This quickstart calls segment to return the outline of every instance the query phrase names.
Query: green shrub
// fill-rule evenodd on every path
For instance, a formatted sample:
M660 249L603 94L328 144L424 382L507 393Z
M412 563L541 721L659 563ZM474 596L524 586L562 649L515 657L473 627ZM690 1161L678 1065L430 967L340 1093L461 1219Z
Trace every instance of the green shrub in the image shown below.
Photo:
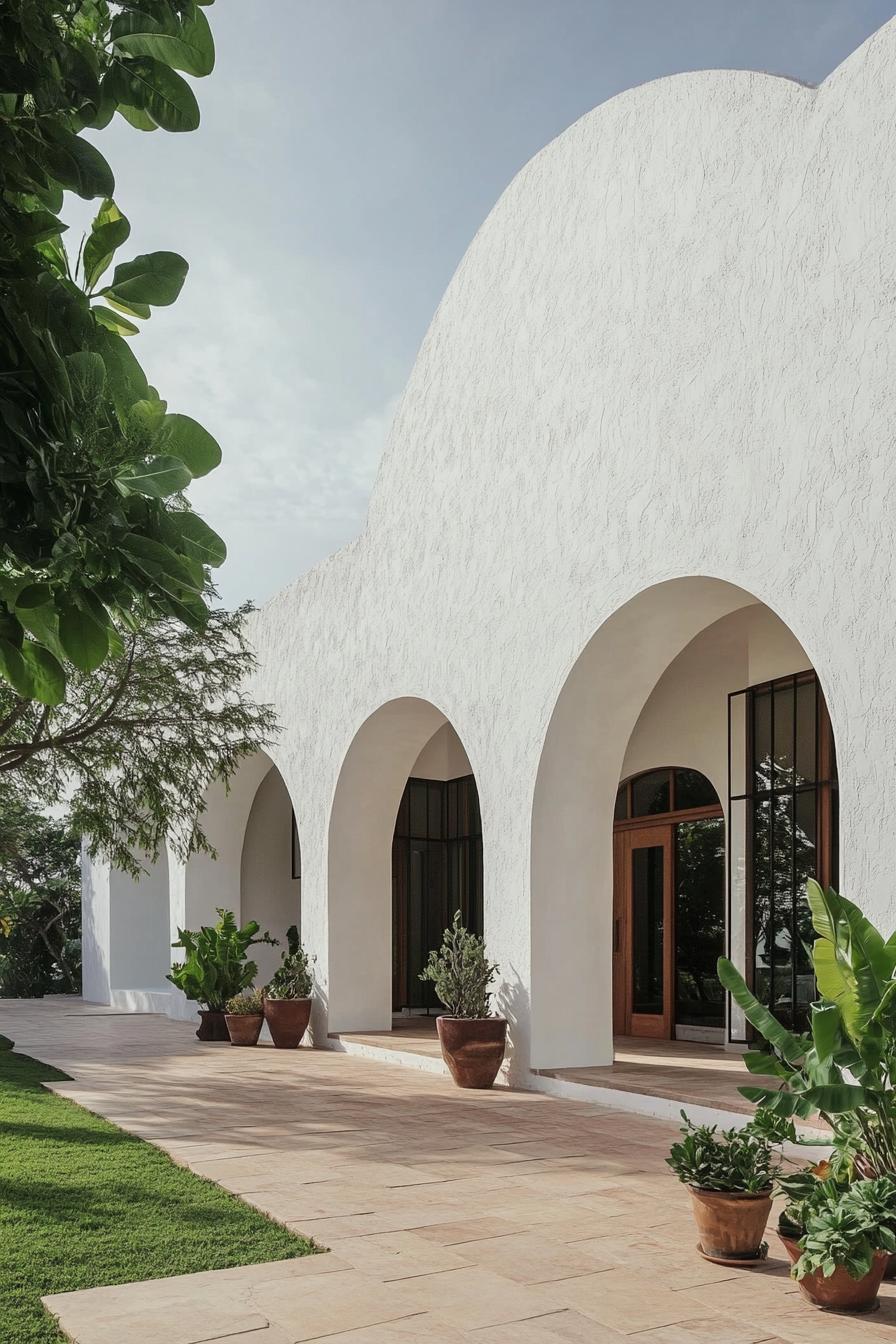
M226 1013L236 1015L262 1015L264 1010L264 999L262 990L252 988L230 998L226 1004Z
M499 970L498 964L487 961L483 940L466 929L461 922L461 913L456 911L451 928L445 930L441 949L430 952L428 963L419 976L420 981L432 981L437 996L446 1009L449 1016L470 1019L480 1019L490 1016L490 1001L489 986Z
M278 944L268 933L259 934L259 924L253 920L238 928L233 913L220 908L216 911L220 917L216 926L203 926L198 933L179 929L179 939L171 946L184 948L188 954L184 963L175 963L167 978L190 999L213 1011L222 1011L229 1000L253 984L258 972L257 964L247 959L248 948L259 943Z
M667 1163L683 1183L706 1191L760 1193L770 1189L777 1173L777 1166L772 1147L767 1138L754 1132L748 1127L718 1132L716 1126L697 1126L682 1112L681 1140L673 1144Z
M313 978L312 967L316 959L308 954L302 947L298 934L297 925L292 925L287 932L288 950L282 954L281 964L267 986L265 993L271 1000L287 1000L304 999L311 996L313 987Z

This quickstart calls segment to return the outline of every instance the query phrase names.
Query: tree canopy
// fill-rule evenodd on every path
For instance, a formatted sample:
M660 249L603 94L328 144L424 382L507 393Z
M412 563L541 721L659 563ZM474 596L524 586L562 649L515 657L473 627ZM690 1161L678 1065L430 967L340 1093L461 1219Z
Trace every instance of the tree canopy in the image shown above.
M67 679L75 681L75 704L81 706L89 678L108 661L114 670L124 666L148 624L200 633L209 621L208 571L225 560L225 544L191 508L182 493L192 480L217 466L221 451L211 435L187 415L171 412L141 368L128 342L155 308L175 302L187 273L187 262L175 252L158 250L110 266L130 235L129 221L115 202L113 170L85 132L100 131L116 113L140 130L189 131L199 124L199 107L188 79L211 73L215 47L202 3L190 0L6 0L0 8L0 602L0 679L10 699L57 707L65 702ZM67 227L60 217L65 191L100 202L91 230L73 258L62 239Z

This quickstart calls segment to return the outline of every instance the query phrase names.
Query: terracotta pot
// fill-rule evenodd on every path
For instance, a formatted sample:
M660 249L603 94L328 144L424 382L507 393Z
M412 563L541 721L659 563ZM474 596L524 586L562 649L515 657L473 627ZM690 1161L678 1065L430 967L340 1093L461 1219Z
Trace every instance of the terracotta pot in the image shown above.
M296 1048L300 1043L309 1023L312 1004L312 998L296 999L271 999L264 997L264 1017L267 1022L274 1046L278 1048Z
M896 1254L889 1254L887 1265L884 1272L884 1280L889 1281L896 1279Z
M207 1041L226 1042L230 1040L225 1019L225 1012L216 1010L198 1009L200 1025L196 1032L196 1037L201 1041Z
M699 1248L705 1259L750 1263L764 1259L762 1247L764 1234L771 1207L771 1191L758 1193L709 1191L689 1186L694 1216L700 1237Z
M264 1020L264 1015L260 1013L244 1014L236 1014L226 1013L225 1018L231 1044L235 1046L256 1046Z
M500 1017L477 1019L467 1019L442 1015L437 1018L437 1028L442 1054L456 1084L461 1088L486 1089L493 1085L504 1056L506 1040L507 1020Z
M859 1280L852 1278L844 1268L838 1267L830 1277L826 1278L818 1270L798 1281L801 1293L809 1302L823 1310L839 1312L863 1313L875 1310L878 1304L878 1293L890 1256L885 1252L876 1252L871 1270ZM799 1259L801 1252L797 1241L779 1232L779 1237L792 1264Z

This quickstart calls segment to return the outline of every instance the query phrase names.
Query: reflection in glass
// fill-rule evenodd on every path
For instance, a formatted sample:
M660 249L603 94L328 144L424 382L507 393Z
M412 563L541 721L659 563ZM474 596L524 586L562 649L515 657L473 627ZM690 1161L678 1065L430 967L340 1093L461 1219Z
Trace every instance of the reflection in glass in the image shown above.
M635 779L632 783L632 813L634 817L668 812L671 808L670 775L669 770L660 770L647 773Z
M632 918L633 922L632 1009L634 1013L662 1015L664 1007L664 982L663 959L664 937L664 850L662 846L650 846L632 850Z
M724 821L720 818L691 822L680 822L676 827L676 952L677 972L675 1021L682 1025L717 1028L724 1027L724 993L716 973L717 959L724 951L725 919L725 856Z
M718 806L719 800L715 790L709 780L697 770L680 769L675 771L675 810L684 810L690 808Z

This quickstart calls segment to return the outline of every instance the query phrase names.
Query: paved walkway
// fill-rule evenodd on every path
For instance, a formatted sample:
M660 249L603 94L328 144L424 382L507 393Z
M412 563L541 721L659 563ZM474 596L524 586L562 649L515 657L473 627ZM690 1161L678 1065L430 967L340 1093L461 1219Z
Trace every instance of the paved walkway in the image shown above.
M734 1271L708 1265L696 1255L687 1195L663 1165L674 1128L666 1122L526 1092L463 1093L438 1075L326 1051L241 1050L195 1043L190 1026L159 1017L118 1015L67 1000L0 1004L0 1029L15 1038L17 1047L67 1070L76 1080L57 1089L165 1149L173 1157L333 1250L300 1260L61 1295L46 1300L76 1344L289 1344L312 1339L341 1344L477 1341L481 1344L618 1344L623 1337L641 1344L836 1344L894 1338L896 1293L887 1285L880 1313L857 1321L821 1315L803 1303L786 1270L775 1236L765 1269Z

